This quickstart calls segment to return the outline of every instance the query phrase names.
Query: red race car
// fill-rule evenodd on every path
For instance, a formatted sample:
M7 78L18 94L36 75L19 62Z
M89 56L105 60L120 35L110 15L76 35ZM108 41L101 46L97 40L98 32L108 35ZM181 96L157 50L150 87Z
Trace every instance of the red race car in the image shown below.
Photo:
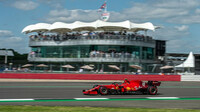
M145 94L156 95L158 91L157 86L160 86L161 82L155 81L147 81L149 82L138 81L132 80L134 81L128 81L126 78L123 83L117 83L115 82L109 85L94 85L92 89L87 90L83 90L83 94L88 95L95 95L99 94L103 95L114 94L130 94L134 93L139 92L143 94Z

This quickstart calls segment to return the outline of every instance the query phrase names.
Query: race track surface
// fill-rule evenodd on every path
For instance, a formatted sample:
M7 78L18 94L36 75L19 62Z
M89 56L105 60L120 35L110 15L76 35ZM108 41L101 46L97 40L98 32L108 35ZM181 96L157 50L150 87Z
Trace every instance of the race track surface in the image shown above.
M80 106L103 107L126 107L149 108L179 108L196 109L200 109L200 82L162 82L161 86L158 89L158 95L143 95L139 94L133 95L105 95L107 96L95 95L90 96L88 95L83 95L82 92L83 89L90 89L93 85L98 84L111 84L103 82L101 83L89 82L0 82L0 105L37 105L60 106Z

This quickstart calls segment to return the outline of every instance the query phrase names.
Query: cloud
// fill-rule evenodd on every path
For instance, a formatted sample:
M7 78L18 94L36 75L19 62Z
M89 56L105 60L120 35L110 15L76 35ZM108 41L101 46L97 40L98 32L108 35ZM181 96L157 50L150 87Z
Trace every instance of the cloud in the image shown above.
M184 39L180 39L172 40L167 42L167 52L172 53L187 53L191 52L191 51L195 53L199 53L199 40L196 45L195 41L194 43L194 38L190 38L186 39L182 38Z
M158 19L163 19L171 17L179 16L184 15L186 15L190 12L187 9L183 8L174 8L164 7L156 6L156 4L149 4L145 3L144 4L140 3L136 3L130 8L128 8L122 11L122 14L124 14L134 19L141 20L157 19L160 18ZM158 3L157 3L158 6L160 4Z
M190 13L194 11L194 9L200 6L200 0L149 0L149 2L139 3L133 3L132 7L130 8L124 9L121 13L126 15L127 16L132 18L135 20L148 20L155 19L162 20L166 22L182 24L186 24L195 23L199 22L200 19L198 15L197 17L196 14L192 13ZM197 13L200 10L196 10Z
M193 42L191 42L195 40L194 39L193 37L188 38L190 34L190 32L188 30L189 27L185 25L181 25L183 26L167 27L169 26L159 29L157 29L155 33L153 32L152 31L149 35L153 36L155 39L166 40L167 45L166 46L167 52L174 52L179 53L183 52L187 53L191 51L194 51L194 47L198 44L196 44ZM184 49L183 47L184 45ZM197 50L196 52L198 52Z
M30 48L28 48L28 38L24 38L15 36L11 31L5 30L0 30L0 48L5 48L9 49L10 48L16 50L16 51L21 53L25 53L29 52ZM24 44L25 43L27 44Z
M45 20L48 22L54 22L58 21L65 22L82 21L94 21L98 19L99 15L96 13L98 13L97 10L83 10L79 9L75 10L70 10L64 9L60 10L54 9L56 10L51 10L48 15L48 16Z
M15 1L12 5L14 7L21 10L27 10L25 11L32 10L38 7L39 4L35 2L27 0L19 0Z
M181 16L172 18L168 20L168 22L173 23L186 24L191 24L200 23L200 15L189 15L185 16Z
M63 8L63 4L64 5L66 1L64 0L36 0L39 2L47 5L55 9L58 9Z
M0 30L0 37L8 37L13 36L12 32L7 30Z
M18 9L27 11L35 9L40 5L45 5L51 7L49 8L58 9L63 8L64 5L66 1L64 0L0 0L0 4L1 2L5 5L7 5Z
M175 28L179 31L187 31L189 27L185 25L181 25L183 26L175 26Z
M21 42L23 39L20 37L10 37L6 39L8 40L6 41L11 42Z
M151 20L162 20L166 22L180 24L182 24L199 23L200 19L200 15L196 15L199 11L200 13L200 9L197 8L198 7L200 6L200 0L148 0L148 1L140 3L134 2L131 7L125 9L119 12L111 11L110 12L110 16L111 14L109 21L121 21L129 19L130 20L134 22L143 22ZM60 21L65 22L69 22L78 20L89 21L93 20L93 21L100 18L100 14L95 10L83 10L79 9L73 10L64 9L60 8L62 9L51 10L47 16L47 17L46 21L51 22ZM194 10L196 7L196 12L197 13L191 14L192 11L195 12Z
M149 34L157 39L165 40L172 41L170 40L183 39L185 38L190 34L188 30L182 30L184 29L179 27L179 29L175 27L169 27L167 26L160 29L157 29L156 32L150 32Z
M167 8L191 8L196 7L200 4L199 1L200 0L166 0L168 1L164 0L158 0L160 1L154 0L150 0L150 2L154 4L154 6L158 7Z
M198 7L195 11L196 14L200 14L200 9Z

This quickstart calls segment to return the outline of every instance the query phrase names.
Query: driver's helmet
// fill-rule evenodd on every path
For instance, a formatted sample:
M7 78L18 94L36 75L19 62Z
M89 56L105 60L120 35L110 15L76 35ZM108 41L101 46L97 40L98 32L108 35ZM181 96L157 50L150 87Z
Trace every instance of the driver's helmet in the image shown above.
M129 83L128 79L126 77L124 80L124 83Z

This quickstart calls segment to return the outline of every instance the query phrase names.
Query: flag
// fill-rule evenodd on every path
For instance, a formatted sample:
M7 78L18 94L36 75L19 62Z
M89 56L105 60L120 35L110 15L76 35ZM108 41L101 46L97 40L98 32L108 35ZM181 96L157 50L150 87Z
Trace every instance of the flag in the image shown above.
M105 9L106 7L106 2L99 8L101 9Z
M106 1L99 9L100 12L101 10L106 8Z

